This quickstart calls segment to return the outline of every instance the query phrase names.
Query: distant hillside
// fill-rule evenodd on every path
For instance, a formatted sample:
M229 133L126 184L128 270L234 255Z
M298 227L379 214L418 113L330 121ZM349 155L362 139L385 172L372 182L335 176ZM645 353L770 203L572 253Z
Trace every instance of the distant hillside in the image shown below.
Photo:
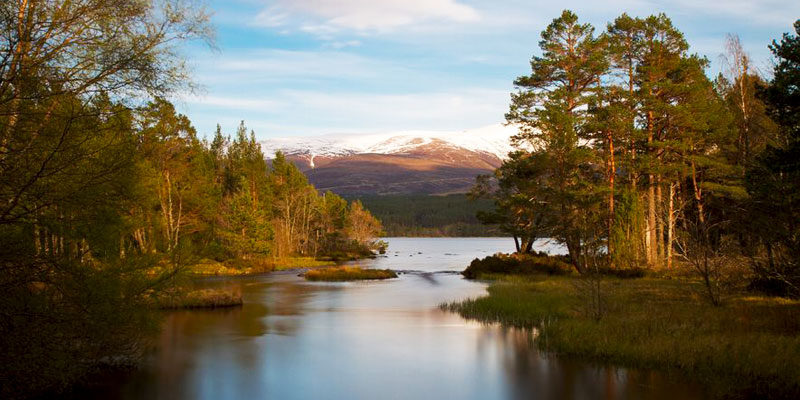
M481 199L476 201L472 201L462 194L443 196L409 195L375 196L359 196L365 207L378 218L382 221L387 236L453 236L457 237L476 236L501 236L496 228L482 225L475 216L480 209L486 211L492 209L493 205L491 200Z
M346 196L438 194L465 193L471 188L477 175L490 173L499 166L511 149L510 137L517 132L515 128L498 124L478 129L455 132L400 132L360 135L328 135L316 137L300 137L262 141L262 148L268 156L281 150L287 157L298 165L319 190L330 190L338 194Z

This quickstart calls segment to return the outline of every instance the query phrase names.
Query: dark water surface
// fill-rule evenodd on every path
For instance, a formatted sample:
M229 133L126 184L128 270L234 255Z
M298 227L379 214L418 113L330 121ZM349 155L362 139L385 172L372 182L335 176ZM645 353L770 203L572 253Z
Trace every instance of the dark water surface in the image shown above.
M210 286L231 286L241 289L246 304L237 309L170 312L156 348L140 370L94 391L94 397L106 399L391 399L698 399L707 397L699 386L659 373L598 366L583 362L561 359L539 352L532 342L532 332L483 325L437 309L439 303L483 295L487 284L463 279L460 275L440 271L461 271L473 258L514 249L509 239L472 238L468 239L390 238L387 256L360 263L365 266L416 271L403 274L397 279L377 282L308 283L291 272L244 278L213 279L203 283Z

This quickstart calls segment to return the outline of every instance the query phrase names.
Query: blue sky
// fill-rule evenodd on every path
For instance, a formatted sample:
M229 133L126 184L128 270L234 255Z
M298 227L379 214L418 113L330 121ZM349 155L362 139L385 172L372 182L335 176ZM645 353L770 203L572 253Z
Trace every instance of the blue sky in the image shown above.
M712 62L708 75L715 75L723 68L720 60L726 33L737 34L756 65L766 72L770 69L769 42L791 29L792 22L800 17L800 0L683 0L661 1L632 0L580 1L496 0L492 1L446 0L216 0L207 2L217 34L217 52L194 43L186 52L195 82L203 88L197 94L184 94L174 99L180 111L188 115L202 136L212 133L218 122L230 134L242 119L260 138L315 135L336 132L376 132L406 130L462 130L503 122L514 77L528 73L530 56L538 53L539 32L566 7L574 11L583 21L592 23L598 31L622 12L639 17L664 11L685 34L693 52L707 56Z

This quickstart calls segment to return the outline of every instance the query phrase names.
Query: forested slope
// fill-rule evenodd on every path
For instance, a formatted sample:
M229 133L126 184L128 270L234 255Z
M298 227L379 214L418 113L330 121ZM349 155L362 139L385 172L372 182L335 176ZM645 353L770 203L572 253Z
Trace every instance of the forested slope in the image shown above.
M493 206L492 200L484 199L471 200L463 193L444 196L410 195L378 196L364 196L360 198L365 207L383 223L386 236L499 236L499 232L493 225L482 225L476 216L478 212L491 210Z

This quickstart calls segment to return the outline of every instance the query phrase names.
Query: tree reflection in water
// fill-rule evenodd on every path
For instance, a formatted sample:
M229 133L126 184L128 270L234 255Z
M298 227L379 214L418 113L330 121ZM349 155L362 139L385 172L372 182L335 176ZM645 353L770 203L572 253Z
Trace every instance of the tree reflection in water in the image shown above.
M408 239L394 250L426 254L426 265L417 260L411 269L404 262L404 257L378 259L364 266L418 271L382 282L310 283L292 273L204 280L200 286L231 286L243 293L243 307L219 310L170 312L152 354L140 370L81 397L103 399L238 399L261 398L286 399L368 399L387 398L410 399L699 399L707 397L703 390L689 382L662 374L598 366L582 361L554 357L538 351L529 331L471 322L437 308L440 303L484 295L486 283L465 280L455 273L438 273L454 258L446 240ZM495 245L492 239L458 239L458 253L468 257L467 248L483 249L471 255L481 256Z

